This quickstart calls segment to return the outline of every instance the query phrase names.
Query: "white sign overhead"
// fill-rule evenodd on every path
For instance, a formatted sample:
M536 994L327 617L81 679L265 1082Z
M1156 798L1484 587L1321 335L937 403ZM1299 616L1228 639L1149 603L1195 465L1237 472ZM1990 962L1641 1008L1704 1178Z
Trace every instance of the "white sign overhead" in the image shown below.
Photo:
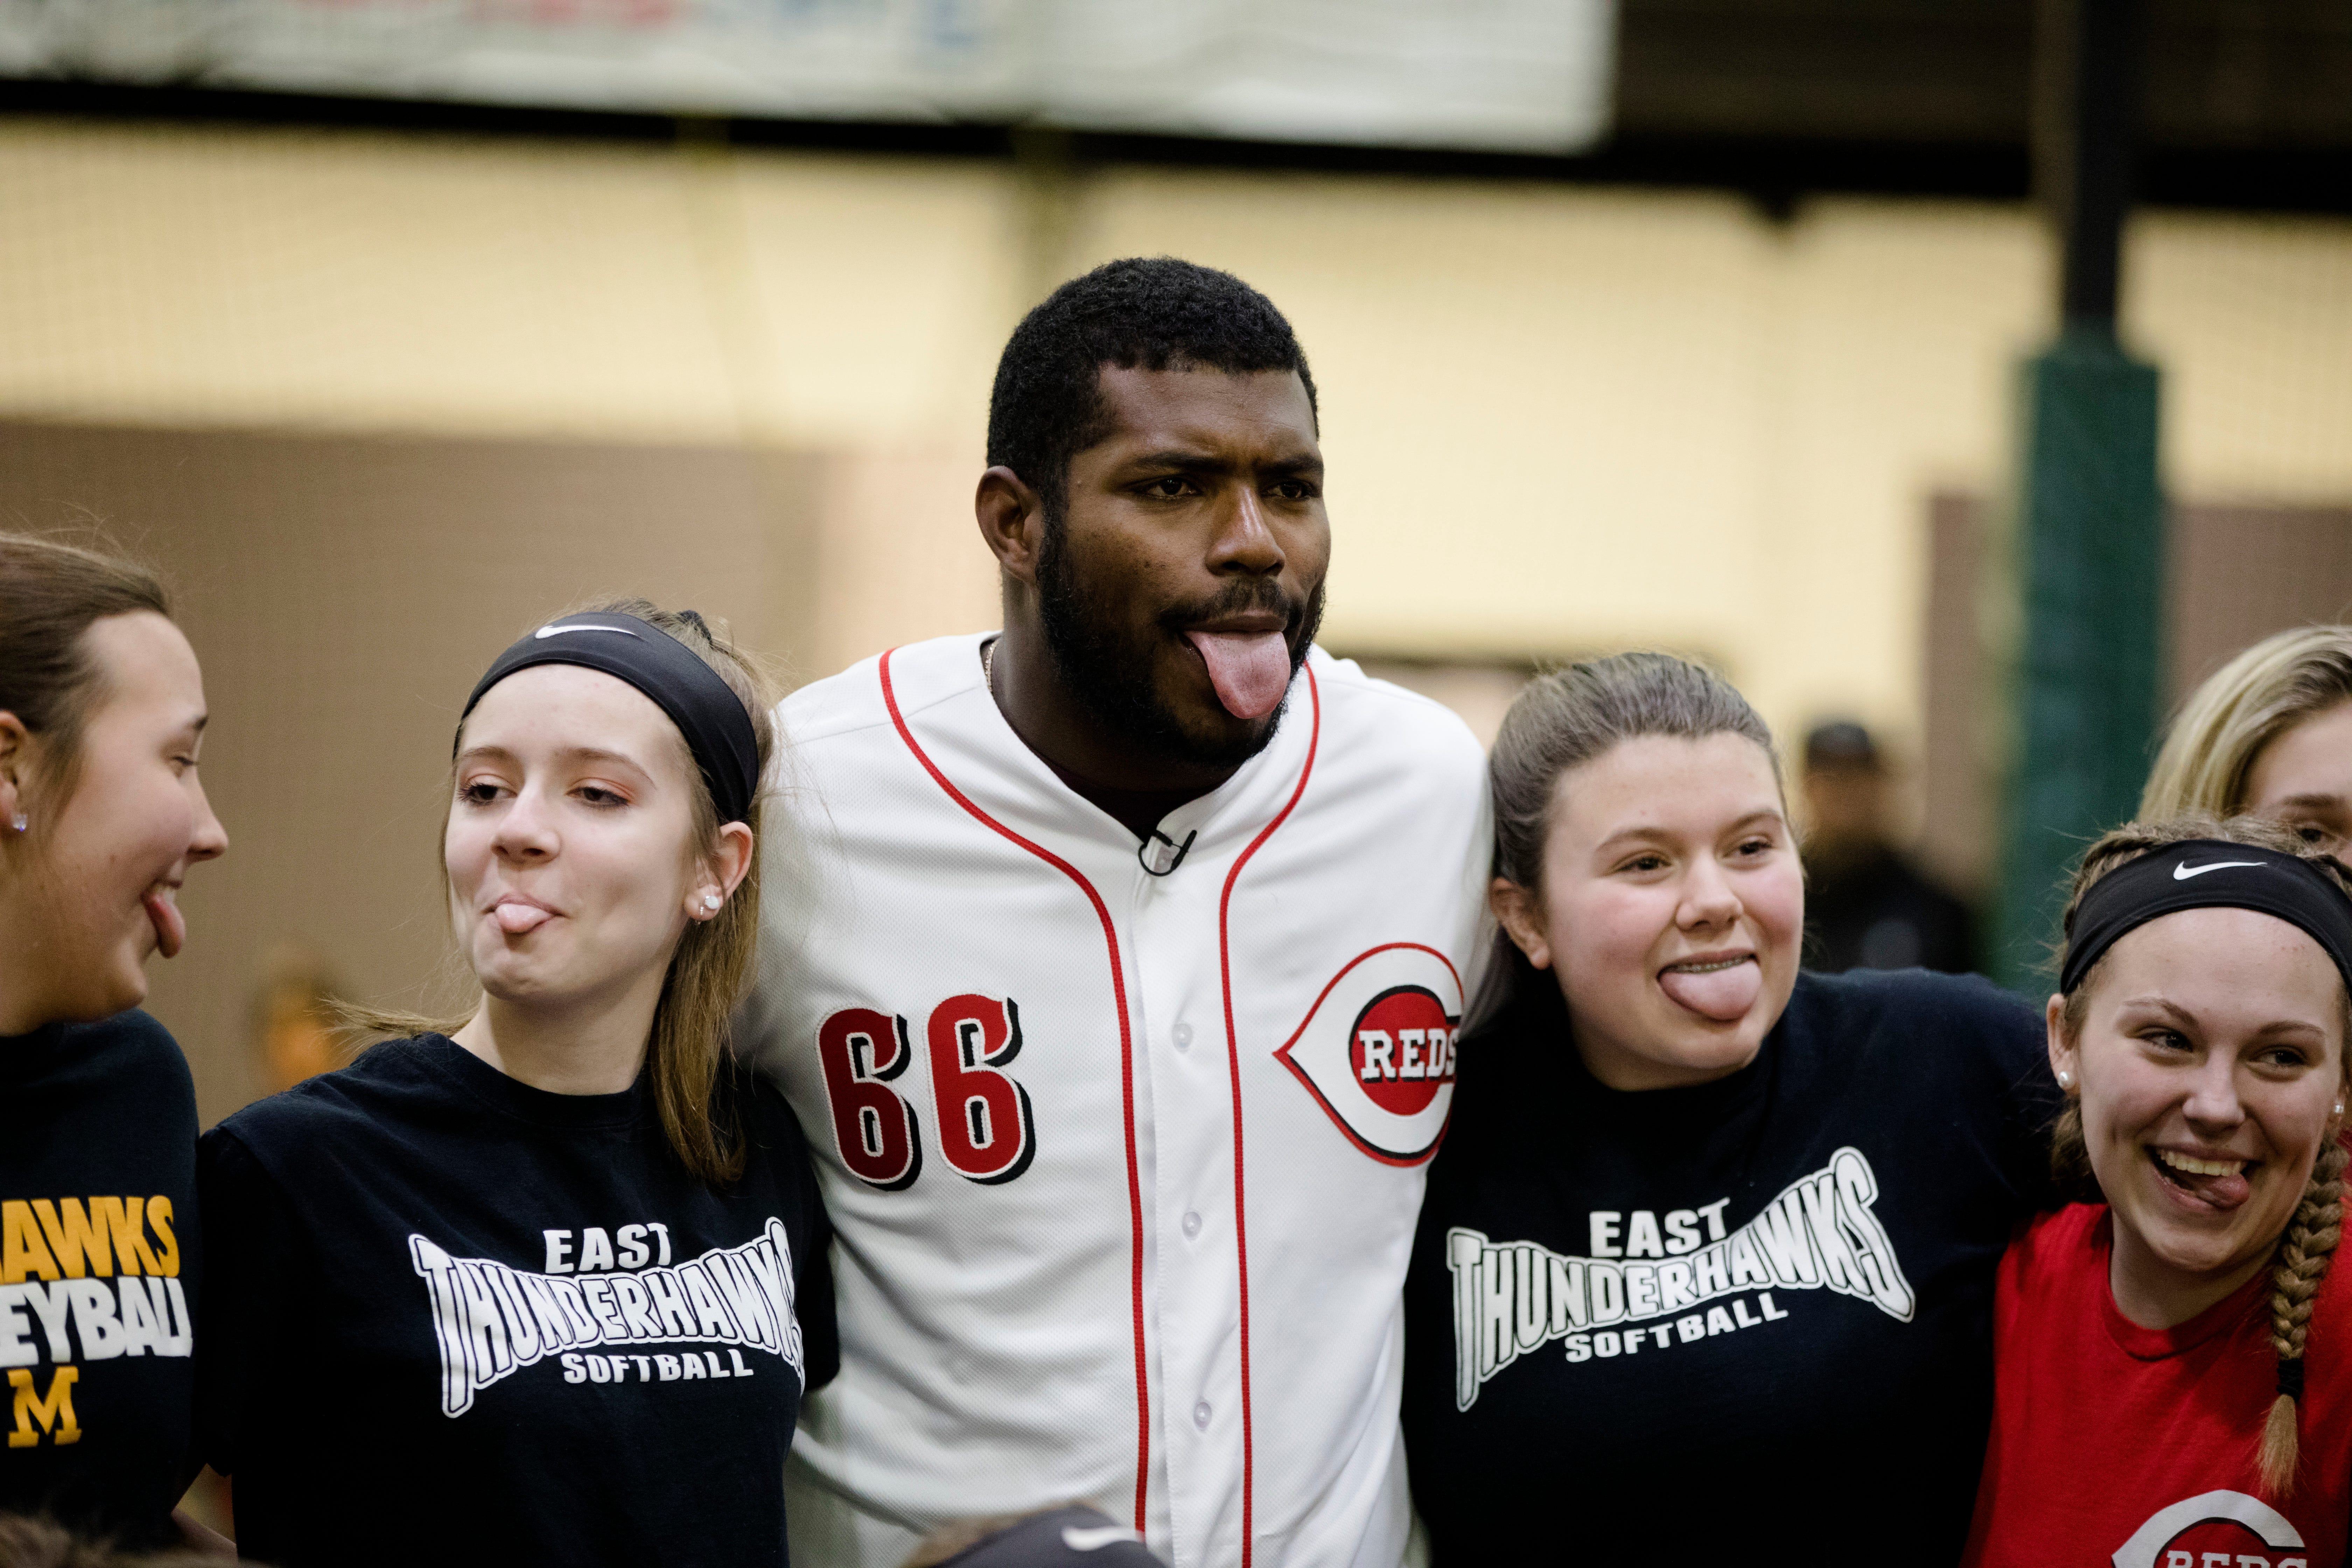
M1035 122L1070 128L1297 142L1556 153L1590 147L1607 129L1616 0L0 0L0 76L669 113L906 121Z

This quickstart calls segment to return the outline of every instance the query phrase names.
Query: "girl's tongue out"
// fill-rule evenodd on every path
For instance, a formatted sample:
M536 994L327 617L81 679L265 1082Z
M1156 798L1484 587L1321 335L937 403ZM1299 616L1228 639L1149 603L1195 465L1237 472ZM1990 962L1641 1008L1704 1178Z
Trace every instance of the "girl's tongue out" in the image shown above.
M170 891L163 889L151 889L142 897L143 907L156 931L159 952L166 960L173 957L183 949L186 931L184 917L177 909Z
M1744 1016L1754 1005L1761 991L1760 965L1751 953L1734 959L1704 963L1685 963L1668 966L1658 977L1662 990L1677 1004L1711 1020L1728 1024Z
M538 928L551 918L550 911L535 906L513 902L504 902L496 907L494 917L500 929L509 935L520 935Z
M2160 1149L2151 1151L2151 1158L2161 1178L2219 1208L2233 1208L2244 1203L2252 1186L2246 1173L2247 1161L2209 1161Z

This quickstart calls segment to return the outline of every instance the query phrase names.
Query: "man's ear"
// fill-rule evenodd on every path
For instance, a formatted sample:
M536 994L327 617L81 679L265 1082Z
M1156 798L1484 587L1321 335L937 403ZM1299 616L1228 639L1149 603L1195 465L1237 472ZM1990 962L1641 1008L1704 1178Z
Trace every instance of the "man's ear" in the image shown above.
M1545 931L1540 901L1536 892L1498 876L1490 883L1488 903L1498 922L1536 970L1550 968L1552 957Z
M975 499L976 520L982 537L1006 576L1034 589L1036 582L1036 563L1043 539L1044 518L1041 499L1009 468L1000 465L986 469L979 479Z

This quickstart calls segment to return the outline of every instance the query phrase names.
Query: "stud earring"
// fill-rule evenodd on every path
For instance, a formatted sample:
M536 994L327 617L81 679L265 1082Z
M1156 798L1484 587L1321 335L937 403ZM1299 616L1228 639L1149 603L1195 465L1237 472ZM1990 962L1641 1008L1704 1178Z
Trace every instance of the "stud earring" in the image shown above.
M2344 1114L2345 1109L2343 1102L2337 1101L2334 1108L2334 1114L2339 1118Z
M2056 1076L2057 1083L2062 1089L2067 1089L2072 1088L2074 1079L2071 1071L2060 1070Z
M13 814L11 820L11 826L15 832L21 834L26 831L28 826L28 818L23 812Z
M716 893L707 893L702 901L704 910L708 912L714 913L719 910L723 901L721 896Z

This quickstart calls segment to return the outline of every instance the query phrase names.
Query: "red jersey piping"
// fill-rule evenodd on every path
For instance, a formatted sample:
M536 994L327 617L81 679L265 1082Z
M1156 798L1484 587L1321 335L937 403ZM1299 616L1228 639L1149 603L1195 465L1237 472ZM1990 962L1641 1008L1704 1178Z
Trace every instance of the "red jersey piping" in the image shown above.
M1311 668L1302 667L1307 677L1313 716L1307 753L1293 793L1281 810L1236 858L1220 895L1218 926L1221 982L1228 1040L1230 1081L1232 1089L1235 1234L1239 1287L1239 1360L1244 1458L1240 1568L1251 1568L1254 1543L1254 1437L1250 1373L1249 1287L1245 1220L1243 1109L1239 1070L1237 1030L1233 1009L1228 917L1232 892L1244 868L1296 808L1310 778L1319 742L1319 687Z
M885 652L877 662L880 686L889 715L906 746L950 798L982 825L1066 874L1086 893L1101 923L1108 954L1120 1036L1129 1194L1130 1205L1132 1322L1138 1427L1134 1528L1140 1533L1146 1529L1150 1423L1144 1312L1143 1233L1132 1073L1132 1043L1122 963L1115 926L1106 904L1087 878L1066 861L993 819L956 787L917 742L898 705L890 671L895 648ZM1246 1300L1244 1285L1244 1369L1246 1365ZM1244 1521L1248 1517L1245 1481Z

